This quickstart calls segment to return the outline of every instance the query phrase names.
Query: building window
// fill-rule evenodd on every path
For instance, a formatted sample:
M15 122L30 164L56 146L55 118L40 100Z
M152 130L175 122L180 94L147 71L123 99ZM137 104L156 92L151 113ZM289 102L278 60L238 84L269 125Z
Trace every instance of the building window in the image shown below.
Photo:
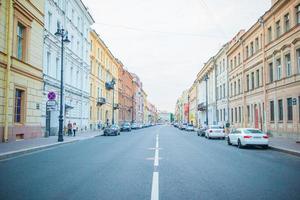
M259 49L259 41L258 36L255 40L255 51L258 51Z
M234 95L238 94L236 92L236 80L234 83Z
M225 98L225 91L226 93L225 86L225 82L223 85L223 98Z
M233 116L233 107L231 110L231 123L235 122L234 121Z
M218 121L219 123L219 110L216 110L217 123Z
M251 106L247 105L247 115L248 123L250 123L250 107Z
M220 121L223 121L222 116L223 116L222 113L222 109L220 109Z
M16 89L15 92L15 99L14 116L14 122L17 123L23 123L24 121L24 110L25 110L24 106L25 100L24 102L24 97L25 91L20 89Z
M277 38L280 37L281 33L280 21L279 19L276 23L276 36Z
M242 93L241 92L241 83L239 78L238 80L238 94Z
M285 30L286 32L290 30L290 17L289 13L284 16Z
M238 122L237 113L237 108L235 108L235 122L237 123Z
M238 65L242 64L241 63L241 57L239 52L238 54Z
M47 52L46 65L47 65L46 68L46 74L49 75L50 75L50 69L51 65L50 67L51 63L51 53L49 52Z
M249 73L246 77L247 83L247 88L246 88L248 92L249 90L250 82L249 75Z
M223 121L227 120L225 118L226 115L225 109L225 107L223 110ZM299 98L300 100L300 97Z
M246 46L246 58L250 57L249 56L249 48L250 47Z
M299 3L296 7L296 23L299 24L300 24L300 5Z
M250 55L251 57L254 53L254 46L252 41L250 44Z
M238 66L237 65L237 59L235 55L234 60L234 67Z
M291 76L292 74L291 59L290 54L286 54L288 55L285 55L285 60L286 74L287 77Z
M281 59L280 58L276 60L277 72L277 80L280 80L282 77L282 70L281 63Z
M233 86L231 82L230 87L230 96L233 96Z
M268 42L271 42L272 40L272 27L269 27L268 30Z
M270 101L270 121L273 122L274 122L274 101Z
M222 84L220 87L220 94L219 99L222 99Z
M299 121L300 123L300 96L298 96L298 109Z
M59 58L56 58L56 79L60 80L60 76L58 75L60 75L59 62Z
M251 90L255 89L254 88L254 84L255 86L254 81L254 72L251 72Z
M233 66L233 60L230 60L230 67L232 70Z
M298 73L300 73L300 49L297 49L296 53L297 55L297 63Z
M283 102L281 98L279 101L278 99L278 119L279 121L283 121Z
M269 63L269 81L271 84L274 80L273 66L273 63Z
M293 119L293 107L292 98L287 98L287 119L288 121L292 121Z
M25 26L24 26L20 23L18 23L17 28L17 58L20 60L24 60L24 56L25 40Z
M49 32L51 32L51 28L52 18L52 13L50 12L48 12L48 25L47 23L48 26L47 27Z
M241 115L242 115L241 111L241 107L239 107L239 123L241 123Z
M256 87L259 87L260 85L260 79L259 75L260 75L259 73L259 69L257 69L256 72Z
M98 78L101 79L102 73L101 66L102 65L98 64Z

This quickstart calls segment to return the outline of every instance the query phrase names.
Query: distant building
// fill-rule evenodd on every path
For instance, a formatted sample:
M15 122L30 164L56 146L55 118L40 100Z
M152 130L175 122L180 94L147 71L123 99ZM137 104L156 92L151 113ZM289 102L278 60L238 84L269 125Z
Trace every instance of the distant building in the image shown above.
M158 114L158 122L163 123L167 123L172 121L172 113L165 111L159 111Z

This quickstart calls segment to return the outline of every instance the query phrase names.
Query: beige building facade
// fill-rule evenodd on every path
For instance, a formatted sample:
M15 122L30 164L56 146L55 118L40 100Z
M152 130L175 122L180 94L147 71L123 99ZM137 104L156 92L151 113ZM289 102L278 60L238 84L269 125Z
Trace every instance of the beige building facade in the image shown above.
M43 135L41 127L41 109L43 80L42 66L43 56L43 38L44 16L44 0L24 1L1 0L0 3L0 135L3 142L36 137L39 137Z
M91 61L90 82L90 115L89 119L90 123L90 129L96 129L102 126L105 126L106 123L112 123L112 119L113 107L112 108L113 97L114 95L114 103L115 107L114 114L114 120L116 124L118 121L118 111L117 107L118 103L118 61L113 55L97 33L93 30L90 34L91 44L91 50L90 57ZM115 81L114 90L107 90L105 86L106 82L110 82L114 79Z
M231 46L227 53L228 58L229 80L229 100L230 120L232 127L253 127L261 129L275 135L285 136L295 138L299 137L300 131L300 106L299 108L300 97L300 1L280 0L273 3L271 8L244 34Z

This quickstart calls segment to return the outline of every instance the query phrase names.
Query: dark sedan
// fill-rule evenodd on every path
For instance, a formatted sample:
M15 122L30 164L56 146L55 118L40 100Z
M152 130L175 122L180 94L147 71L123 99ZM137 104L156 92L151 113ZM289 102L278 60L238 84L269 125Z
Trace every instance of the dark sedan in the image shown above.
M121 126L121 131L129 131L130 133L131 129L131 124L129 123L123 123Z
M104 136L108 136L113 135L115 136L120 135L120 129L118 125L112 125L104 129Z

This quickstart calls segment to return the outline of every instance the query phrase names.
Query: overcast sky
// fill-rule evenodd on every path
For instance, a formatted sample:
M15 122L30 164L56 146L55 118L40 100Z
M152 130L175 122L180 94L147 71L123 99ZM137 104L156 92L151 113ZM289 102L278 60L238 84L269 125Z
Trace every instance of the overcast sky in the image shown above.
M261 15L271 7L271 0L83 0L96 22L93 27L111 50L115 57L122 61L125 66L128 70L137 74L143 82L144 89L148 95L148 100L156 105L159 109L174 112L175 104L177 99L183 90L189 88L195 79L197 74L205 62L219 50L221 46L229 40L241 29L248 29L252 24L256 22Z

